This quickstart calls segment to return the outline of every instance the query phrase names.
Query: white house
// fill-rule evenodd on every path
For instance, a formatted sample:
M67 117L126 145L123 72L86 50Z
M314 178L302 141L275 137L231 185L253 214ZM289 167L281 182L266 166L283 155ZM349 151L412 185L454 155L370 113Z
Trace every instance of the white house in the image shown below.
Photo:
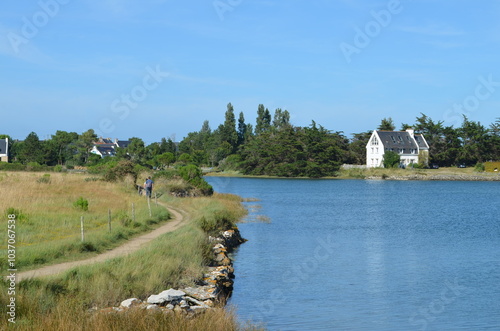
M427 163L429 146L422 134L415 134L413 129L408 129L405 131L380 131L374 130L366 146L367 167L383 167L383 159L386 151L393 151L400 155L400 161L401 165L407 166L411 164L420 162Z
M98 141L94 143L94 147L89 151L94 154L98 155L102 157L109 156L116 156L116 148L126 148L130 144L130 140L121 140L115 139L114 141L109 138L104 138L100 137Z
M9 155L8 149L9 141L8 143L8 138L4 138L6 139L0 139L0 162L8 162L8 153Z

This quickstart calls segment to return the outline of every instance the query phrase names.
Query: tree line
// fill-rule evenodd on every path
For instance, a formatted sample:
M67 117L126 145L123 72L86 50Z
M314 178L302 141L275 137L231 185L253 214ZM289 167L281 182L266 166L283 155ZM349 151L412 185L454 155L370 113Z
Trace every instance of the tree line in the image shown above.
M212 167L217 167L222 170L237 170L246 174L261 175L321 177L334 176L342 164L366 164L366 145L373 130L353 134L350 139L341 131L331 131L313 121L309 126L302 127L293 125L290 121L290 112L277 108L273 114L261 103L257 108L255 126L247 122L243 112L239 112L237 120L233 105L229 103L225 112L224 122L212 131L208 121L204 121L200 130L188 133L186 137L177 144L170 139L162 138L161 142L153 143L147 146L141 138L134 137L129 139L130 143L126 148L116 148L116 156L103 158L89 152L98 138L92 129L80 134L74 132L58 131L48 139L41 142L35 132L30 133L23 142L10 140L10 157L12 161L24 164L33 163L49 165L81 166L97 166L124 160L128 160L145 167L157 169L164 169L175 163ZM440 166L451 166L462 164L470 166L490 160L500 160L500 118L487 127L464 116L460 127L446 126L443 121L435 121L423 113L419 115L413 124L401 124L400 131L411 127L418 133L423 134L430 147L430 163ZM383 118L376 129L394 131L396 127L392 118ZM9 137L0 134L0 138Z

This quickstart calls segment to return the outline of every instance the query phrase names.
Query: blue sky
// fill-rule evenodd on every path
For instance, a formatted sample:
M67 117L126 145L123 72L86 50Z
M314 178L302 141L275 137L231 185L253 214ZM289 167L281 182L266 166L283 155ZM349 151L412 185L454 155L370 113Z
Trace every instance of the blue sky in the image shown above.
M33 130L43 139L59 130L82 132L92 128L104 136L121 138L142 137L148 144L168 136L180 141L188 132L200 130L203 120L209 120L213 130L223 121L227 103L232 102L236 113L243 111L248 122L254 123L258 104L262 103L273 113L276 108L288 109L293 125L306 126L313 120L332 131L343 131L348 134L374 129L383 117L392 117L397 124L410 123L422 112L449 125L461 125L460 113L489 126L500 114L500 2L492 0L477 1L455 0L432 1L428 0L291 0L285 1L257 0L195 0L182 2L170 0L59 0L17 1L3 1L0 16L0 132L22 140Z

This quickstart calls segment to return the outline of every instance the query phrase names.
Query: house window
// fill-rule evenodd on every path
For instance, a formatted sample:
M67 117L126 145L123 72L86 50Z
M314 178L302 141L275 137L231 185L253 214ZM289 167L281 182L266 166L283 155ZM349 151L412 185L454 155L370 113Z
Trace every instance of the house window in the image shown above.
M378 146L376 149L376 152L378 155L379 151Z
M378 145L378 140L376 136L374 136L372 140L372 145Z
M398 136L399 141L402 142L403 140L401 136Z
M392 138L393 143L396 143L396 141L394 137L394 136L391 135L391 140Z
M374 154L374 148L372 146L371 151L371 153Z

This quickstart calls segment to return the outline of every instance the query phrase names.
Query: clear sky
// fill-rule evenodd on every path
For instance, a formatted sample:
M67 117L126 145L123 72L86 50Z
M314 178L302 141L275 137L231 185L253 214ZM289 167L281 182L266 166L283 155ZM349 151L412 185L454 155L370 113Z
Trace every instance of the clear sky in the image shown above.
M254 123L258 104L262 103L273 113L277 107L290 111L293 125L306 126L314 120L328 129L349 134L374 129L383 117L392 117L399 128L401 122L413 124L420 111L446 124L461 125L460 114L464 113L471 119L488 125L500 116L500 1L494 0L388 0L200 0L184 1L162 0L56 0L22 1L2 1L0 17L0 132L22 140L33 130L44 140L57 130L83 132L90 128L107 137L125 139L136 135L149 143L171 136L179 142L188 132L200 130L203 120L209 120L213 130L223 121L227 103L233 104L237 116L242 110L248 122Z

